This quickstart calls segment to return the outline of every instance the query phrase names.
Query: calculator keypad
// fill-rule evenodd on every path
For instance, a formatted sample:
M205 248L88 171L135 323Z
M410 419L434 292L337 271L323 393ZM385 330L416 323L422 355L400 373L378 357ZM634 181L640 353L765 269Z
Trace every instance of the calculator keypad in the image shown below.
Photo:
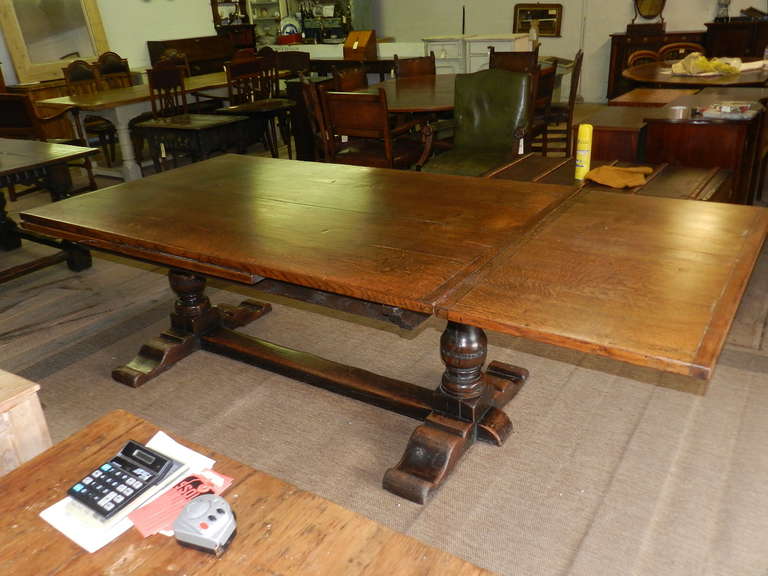
M101 516L107 518L129 503L142 492L153 475L146 470L136 467L128 471L120 466L113 462L104 464L70 488L69 495L84 504Z

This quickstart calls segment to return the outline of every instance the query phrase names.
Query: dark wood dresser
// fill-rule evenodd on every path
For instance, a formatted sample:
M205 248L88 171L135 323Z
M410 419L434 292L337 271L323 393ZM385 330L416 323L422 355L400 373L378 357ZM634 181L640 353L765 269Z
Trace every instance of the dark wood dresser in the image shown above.
M175 49L186 54L192 75L198 75L222 71L224 63L232 58L235 49L230 35L216 36L195 37L171 40L147 41L150 60L153 65L159 60L164 52L169 49Z
M609 100L614 98L630 90L634 87L631 81L622 78L622 71L626 68L629 56L634 52L640 50L658 51L664 45L679 42L691 42L705 45L706 31L696 31L663 32L656 34L631 34L621 33L611 34L611 51L607 95Z
M708 57L727 57L762 58L765 49L768 44L768 21L740 20L725 22L714 22L705 24L707 29L706 45Z

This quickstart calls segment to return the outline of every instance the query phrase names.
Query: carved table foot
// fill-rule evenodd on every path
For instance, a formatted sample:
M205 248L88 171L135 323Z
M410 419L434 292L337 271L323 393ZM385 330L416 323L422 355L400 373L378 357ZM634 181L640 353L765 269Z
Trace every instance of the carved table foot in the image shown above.
M271 306L247 299L239 306L225 305L213 307L204 292L206 281L204 277L180 270L169 270L169 281L172 289L178 296L171 318L171 328L142 346L137 356L129 363L112 371L113 380L137 388L201 347L201 337L222 327L231 328L242 326L262 316L271 310Z
M484 332L478 328L449 321L441 340L441 356L446 367L441 385L434 393L432 404L433 410L413 433L400 462L384 474L383 488L422 505L450 474L462 456L477 439L501 445L512 433L512 423L501 408L517 394L528 376L528 370L499 362L492 362L484 373L482 369L487 353L487 342Z

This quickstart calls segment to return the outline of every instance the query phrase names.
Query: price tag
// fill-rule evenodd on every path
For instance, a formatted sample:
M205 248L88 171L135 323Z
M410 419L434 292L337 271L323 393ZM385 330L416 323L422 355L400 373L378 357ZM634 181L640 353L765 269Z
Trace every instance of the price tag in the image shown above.
M360 42L356 40L353 44L352 48L355 50L358 48L359 43Z

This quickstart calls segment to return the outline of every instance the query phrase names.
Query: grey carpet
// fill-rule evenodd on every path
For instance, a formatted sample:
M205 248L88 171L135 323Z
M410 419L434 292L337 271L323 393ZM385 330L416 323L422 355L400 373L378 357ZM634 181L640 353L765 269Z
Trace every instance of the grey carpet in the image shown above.
M171 301L164 270L112 257L98 257L93 268L76 275L60 264L0 286L0 367L41 383L42 404L55 442L113 408L123 408L155 422L171 433L185 436L474 563L502 574L553 575L766 575L768 571L768 359L764 345L768 268L764 253L713 379L709 384L492 333L489 358L527 366L532 377L507 409L516 430L504 447L475 444L452 477L427 506L417 506L381 490L382 473L398 461L416 421L215 355L199 351L138 390L111 381L109 369L130 359L144 341L165 329ZM435 319L415 334L346 315L272 298L275 311L244 329L249 333L431 388L437 386L442 370L437 348L443 324ZM234 303L257 295L248 288L215 281L209 293L213 301ZM0 268L48 249L25 243L23 250L0 255Z

